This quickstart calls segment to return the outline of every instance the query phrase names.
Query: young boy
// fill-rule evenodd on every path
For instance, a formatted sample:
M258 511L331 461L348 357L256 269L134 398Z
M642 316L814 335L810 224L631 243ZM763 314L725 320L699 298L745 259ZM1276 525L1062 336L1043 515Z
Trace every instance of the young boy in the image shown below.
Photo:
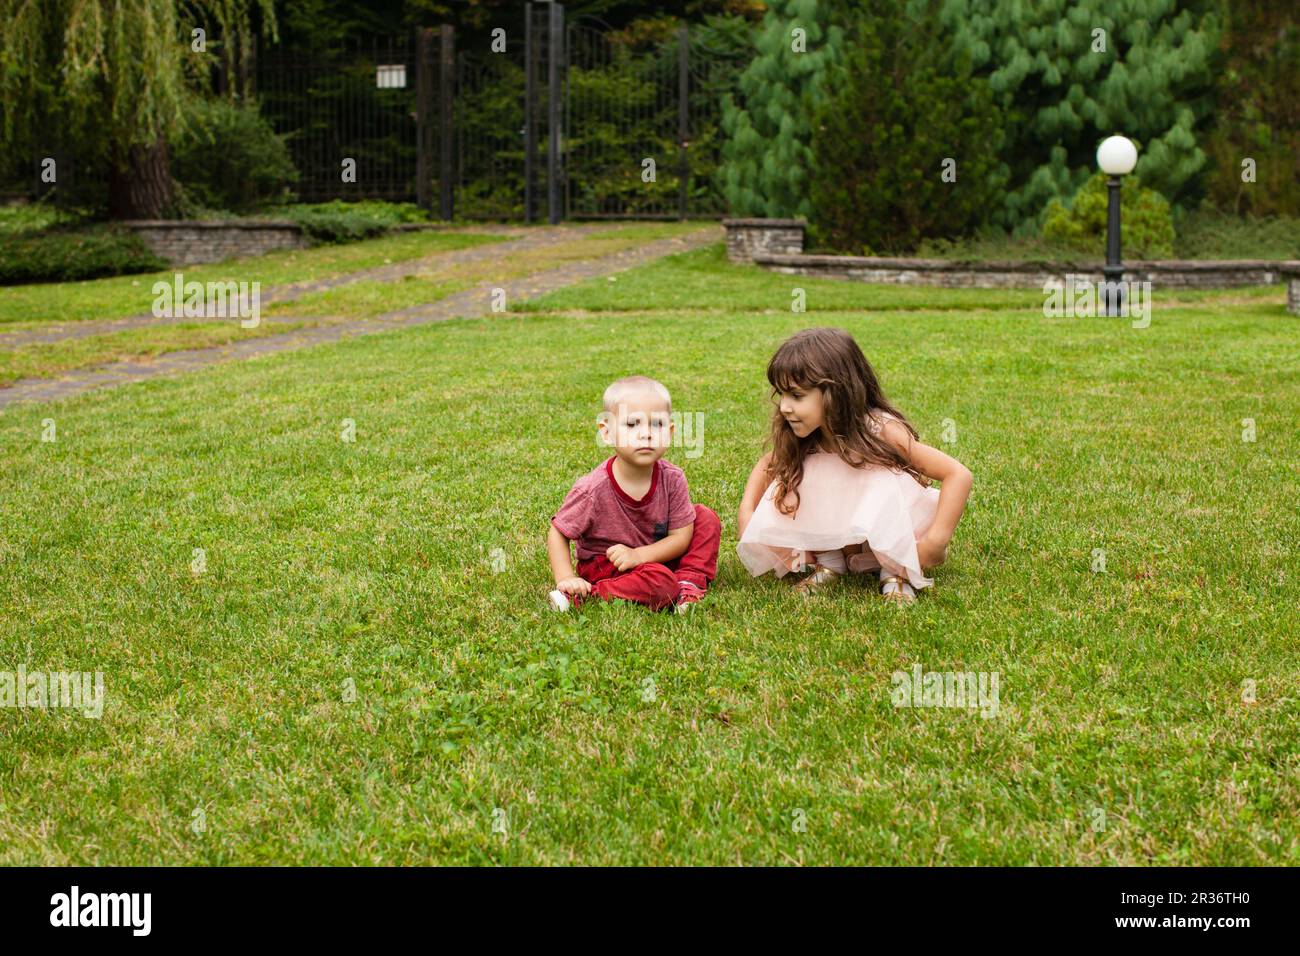
M642 375L618 379L606 389L598 429L601 441L613 447L614 455L575 483L550 525L547 550L557 586L549 595L552 608L564 611L588 598L629 600L657 610L671 606L681 614L701 599L716 572L721 530L719 517L708 507L691 503L685 475L678 466L661 460L672 439L671 399L663 384ZM575 542L578 561L576 572L570 560L570 541Z

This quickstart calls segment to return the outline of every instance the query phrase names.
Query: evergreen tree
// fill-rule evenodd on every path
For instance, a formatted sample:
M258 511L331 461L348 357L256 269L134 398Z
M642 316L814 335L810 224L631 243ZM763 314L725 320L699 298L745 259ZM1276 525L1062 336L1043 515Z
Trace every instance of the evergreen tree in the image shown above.
M1206 157L1197 140L1212 109L1213 71L1220 24L1211 0L955 0L945 0L940 21L952 35L954 55L969 57L978 74L985 75L1003 107L1014 111L1008 155L1012 174L1002 217L1008 226L1030 227L1052 197L1068 198L1095 170L1095 147L1105 136L1120 133L1136 141L1141 148L1136 173L1176 204L1190 197Z
M723 99L722 126L726 135L719 172L719 186L733 215L779 217L808 216L812 210L809 195L812 173L811 118L822 99L822 80L827 67L837 59L843 42L843 29L830 25L832 5L824 0L773 0L756 36L756 56L739 80L740 104L729 95Z
M853 253L911 251L922 238L953 238L973 231L996 212L1008 171L999 158L1004 121L985 80L971 78L967 69L944 73L936 67L946 41L923 3L914 3L905 11L896 0L868 0L860 5L861 20L842 62L829 70L826 101L817 113L813 143L816 171L812 186L814 240Z

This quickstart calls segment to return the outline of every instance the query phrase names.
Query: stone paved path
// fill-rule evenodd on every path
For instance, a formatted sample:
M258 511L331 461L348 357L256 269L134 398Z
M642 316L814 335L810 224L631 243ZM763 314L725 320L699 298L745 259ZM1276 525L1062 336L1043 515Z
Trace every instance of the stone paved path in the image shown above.
M504 289L508 306L590 278L608 275L665 256L720 241L723 235L719 226L708 226L682 236L663 239L594 259L570 263L518 279L485 283L435 302L366 319L349 320L241 341L227 346L171 352L146 361L123 361L99 368L72 372L57 379L23 379L0 391L0 408L21 401L55 401L95 389L163 376L177 375L216 364L298 349L361 335L461 317L474 317L490 314L494 287ZM510 243L498 243L471 251L507 253ZM574 230L592 227L567 227L571 236ZM291 317L281 316L280 321L292 321ZM371 269L365 278L375 278ZM449 261L440 255L438 263Z
M424 257L320 279L278 285L261 291L260 300L262 305L295 300L303 296L363 281L394 281L432 266L453 265L477 262L516 252L546 247L579 236L603 230L596 224L525 229L521 227L505 227L492 232L497 235L518 235L516 239L458 250L435 253ZM159 318L146 313L117 319L77 321L43 324L39 328L5 332L0 326L0 349L11 349L28 345L60 342L144 327L153 327L202 321L189 317ZM263 317L262 322L296 321L283 317ZM617 227L604 226L605 230Z

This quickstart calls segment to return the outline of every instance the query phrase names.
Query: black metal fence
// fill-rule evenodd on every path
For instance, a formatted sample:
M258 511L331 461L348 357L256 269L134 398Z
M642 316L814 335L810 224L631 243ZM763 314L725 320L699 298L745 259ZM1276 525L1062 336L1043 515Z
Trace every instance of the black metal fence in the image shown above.
M261 111L279 133L286 135L291 154L300 175L298 195L307 202L341 198L416 199L417 182L416 72L420 69L415 36L401 35L352 41L340 47L304 49L260 55L255 86Z
M597 19L585 17L566 23L562 4L528 3L523 37L496 36L460 49L452 27L424 28L411 35L369 38L338 48L262 52L257 61L256 89L261 108L278 133L285 134L300 174L299 195L306 201L371 198L418 202L445 218L546 219L609 217L670 218L722 215L724 206L712 176L718 162L721 96L732 87L745 58L739 52L711 50L684 28L668 38L638 47Z
M687 62L681 51L687 40L684 32L659 48L640 52L611 40L599 21L588 19L568 25L566 124L569 133L565 155L566 206L571 215L600 217L629 215L660 216L680 213L685 207L683 192L690 174L684 146L689 133L688 86L678 66Z

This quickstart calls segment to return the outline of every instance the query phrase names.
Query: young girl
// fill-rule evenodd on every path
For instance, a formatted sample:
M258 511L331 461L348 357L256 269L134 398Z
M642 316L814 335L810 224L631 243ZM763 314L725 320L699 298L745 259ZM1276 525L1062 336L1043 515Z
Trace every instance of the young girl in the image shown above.
M848 571L879 572L882 594L889 600L911 604L918 589L934 584L923 571L944 562L948 543L964 510L972 484L972 473L953 457L919 442L917 430L886 400L875 375L854 339L841 329L815 328L798 332L781 345L766 369L776 405L769 442L773 449L758 461L747 482L738 516L739 556L754 577L772 569L778 577L812 564L812 572L795 587L805 596L834 582ZM929 478L943 483L939 491L929 486Z

